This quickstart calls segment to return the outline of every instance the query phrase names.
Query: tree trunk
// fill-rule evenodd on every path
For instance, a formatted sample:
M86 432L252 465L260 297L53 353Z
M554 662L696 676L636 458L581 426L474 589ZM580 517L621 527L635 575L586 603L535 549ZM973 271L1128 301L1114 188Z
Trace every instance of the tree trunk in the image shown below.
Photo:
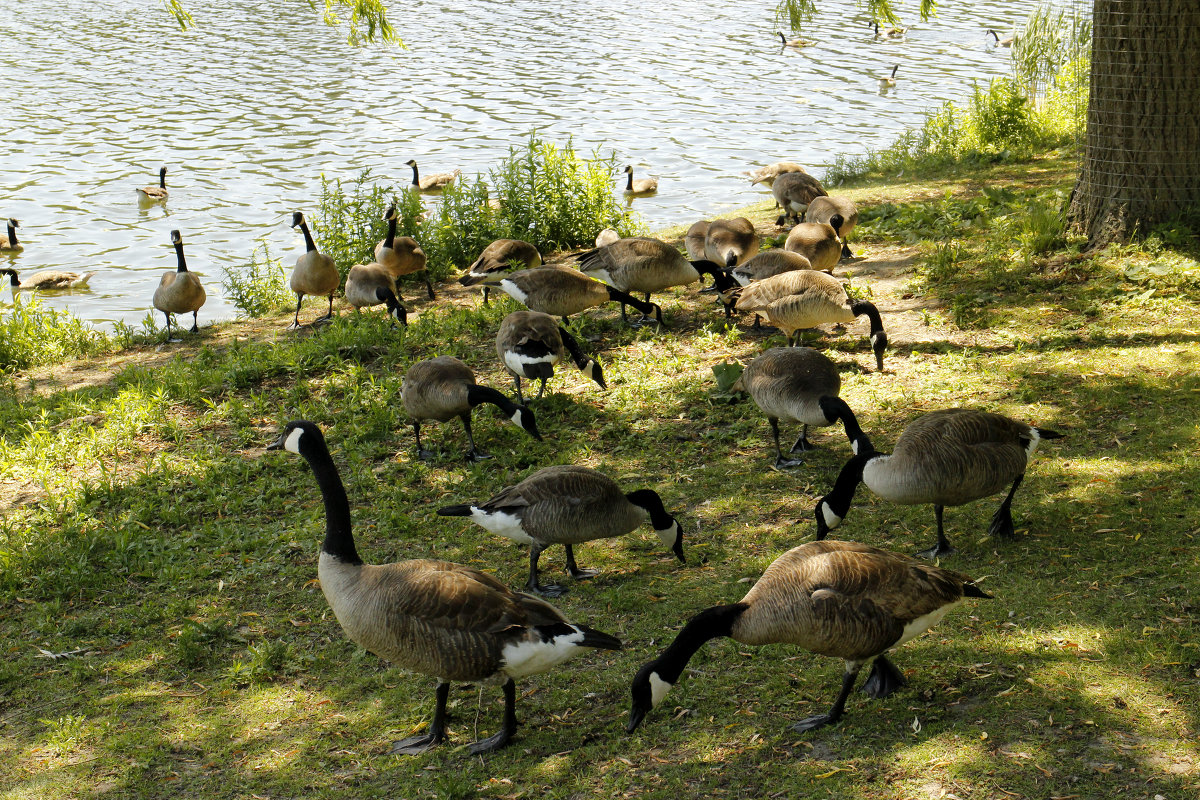
M1085 147L1080 174L1071 197L1067 220L1073 228L1089 236L1089 250L1127 239L1136 231L1167 220L1188 206L1200 203L1200 3L1196 0L1094 0L1092 60Z

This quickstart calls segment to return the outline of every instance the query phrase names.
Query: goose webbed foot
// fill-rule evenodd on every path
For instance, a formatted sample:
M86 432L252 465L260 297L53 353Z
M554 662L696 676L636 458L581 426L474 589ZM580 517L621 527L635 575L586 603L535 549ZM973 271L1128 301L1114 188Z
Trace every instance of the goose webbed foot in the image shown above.
M814 451L816 448L805 436L801 436L792 446L789 452L792 453L799 453Z
M468 461L477 462L493 458L494 456L486 452L474 447L466 452L466 458Z
M311 324L314 327L322 327L331 324L335 318L333 315L325 315L314 320Z
M595 569L581 568L576 567L574 570L570 570L571 577L577 580L584 580L592 578L599 575L600 571Z
M285 330L292 331L299 330L303 326L297 321L299 320L295 320L285 328Z
M914 553L914 557L932 560L949 556L955 554L957 550L946 542L940 542L933 547Z
M798 458L790 459L778 457L774 463L774 467L777 469L787 469L803 465L805 460Z
M548 584L544 585L535 583L529 583L526 588L540 596L554 598L562 596L568 592L568 587L557 584Z
M875 659L871 670L862 688L862 692L875 699L880 699L886 697L905 686L907 682L897 667L884 656L880 656Z
M698 293L709 294L719 292L718 288L714 285L710 285L705 287L698 290Z
M792 730L802 733L813 730L835 723L841 718L840 714L836 716L829 714L822 714L809 717L801 720L790 726Z
M1015 537L1015 530L1011 515L1009 508L1002 506L993 516L988 529L988 533L994 537L1012 538Z
M417 452L419 460L426 461L432 461L436 457L434 452L424 448L419 448Z
M431 732L422 736L410 737L393 743L389 754L415 755L426 752L444 741L445 737L444 732Z
M468 751L473 755L496 751L508 743L517 729L517 722L515 714L515 683L510 679L502 686L505 700L504 720L500 731L490 737L473 743L468 747Z

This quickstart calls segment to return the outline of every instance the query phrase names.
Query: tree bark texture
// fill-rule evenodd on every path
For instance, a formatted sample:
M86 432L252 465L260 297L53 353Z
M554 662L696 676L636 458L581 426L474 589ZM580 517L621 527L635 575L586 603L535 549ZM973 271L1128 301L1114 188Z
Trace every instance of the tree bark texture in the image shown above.
M1094 0L1092 58L1084 156L1068 212L1068 223L1089 237L1089 250L1129 238L1135 231L1166 220L1190 205L1200 204L1200 0Z

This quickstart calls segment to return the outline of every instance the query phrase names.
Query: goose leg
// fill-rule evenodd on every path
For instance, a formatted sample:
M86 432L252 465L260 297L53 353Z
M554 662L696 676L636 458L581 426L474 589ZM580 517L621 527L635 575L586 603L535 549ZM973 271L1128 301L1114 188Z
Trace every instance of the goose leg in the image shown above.
M790 452L794 453L799 452L805 452L817 449L811 444L807 438L807 430L808 426L805 422L802 426L801 434L791 448Z
M483 305L487 306L490 305L489 300L490 292L490 288L487 286L483 286Z
M422 447L420 433L420 421L414 421L413 425L416 438L418 459L426 461L434 459L434 453Z
M519 376L514 376L514 381L518 404L525 405L525 400L523 397L521 386L521 381Z
M492 736L472 744L467 748L472 755L496 751L509 742L517 727L517 722L515 712L515 682L510 678L502 685L505 701L504 717L501 730Z
M430 281L429 277L427 275L424 279L428 294L430 300L435 299L435 293Z
M468 411L460 416L468 439L470 447L466 455L468 460L479 461L493 457L491 455L478 449L474 441L470 421L470 412Z
M1011 502L1016 490L1022 482L1025 475L1021 474L1016 478L1003 502L992 518L988 531L990 535L1008 538L1012 538L1015 534L1011 513Z
M770 417L769 420L771 427L777 452L777 459L775 463L775 467L781 469L797 466L803 463L803 459L785 459L782 454L780 442L780 436L778 422L778 418Z
M538 563L544 546L535 541L530 544L529 569L529 575L526 586L529 590L543 596L552 597L558 597L567 592L567 588L561 585L553 584L543 586L538 581Z
M327 314L314 320L312 324L315 326L319 325L323 325L331 322L334 317L332 306L333 304L333 294L329 294L328 309Z
M862 691L874 699L880 699L888 696L908 684L902 674L894 664L884 656L880 654L875 660L867 679L862 687Z
M399 754L414 755L427 751L445 740L445 724L446 710L449 688L449 684L444 682L438 684L435 694L436 702L434 716L425 734L421 736L410 737L393 743L390 754Z
M301 308L303 296L302 294L298 294L298 299L293 323L287 327L288 330L295 330L300 328L300 324L298 320L298 315Z
M168 343L172 341L171 332L171 320L170 313L164 311L164 316L166 320L167 339Z
M944 505L935 505L935 513L937 522L938 534L938 538L937 543L934 547L915 553L914 556L932 560L939 557L948 556L956 552L956 549L950 545L944 534L943 525L943 517Z
M566 556L566 564L569 574L577 580L581 580L593 577L599 574L599 570L586 569L582 569L577 566L574 556L572 544L565 544Z
M545 388L547 379L544 377L540 377L540 384L538 393L535 400L541 401Z
M827 713L806 718L792 725L792 729L798 732L804 732L837 722L844 715L844 706L851 691L861 668L863 662L846 662L841 690L833 705Z
M192 333L198 333L198 310L193 312L194 319L194 323L190 331Z

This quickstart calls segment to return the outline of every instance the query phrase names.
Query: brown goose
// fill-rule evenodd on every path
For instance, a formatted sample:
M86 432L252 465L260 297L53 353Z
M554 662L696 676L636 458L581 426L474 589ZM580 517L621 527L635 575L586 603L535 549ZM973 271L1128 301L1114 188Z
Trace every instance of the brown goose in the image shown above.
M358 313L363 308L384 304L387 308L389 316L403 326L407 326L407 309L402 303L397 291L395 280L387 269L376 263L354 265L348 272L344 292L345 300L352 305Z
M461 174L461 170L456 169L453 173L441 173L420 177L417 163L413 158L404 163L412 168L412 177L411 186L420 193L427 194L439 194Z
M706 220L700 220L690 226L686 233L684 241L688 259L693 261L700 260L706 260L705 245L710 222Z
M19 221L14 218L8 218L6 222L7 235L0 235L0 252L4 252L10 254L14 254L22 251L25 247L18 241L17 230L19 226Z
M761 240L751 221L743 216L730 219L718 219L711 222L707 228L705 240L705 259L731 269L754 256L759 250Z
M609 301L616 301L634 308L647 316L653 314L657 321L662 324L661 308L655 304L638 300L626 292L608 285L572 269L556 266L545 266L510 273L501 278L495 285L511 297L531 309L563 318Z
M542 551L552 544L564 544L567 568L573 579L593 577L596 571L579 569L574 559L573 545L595 540L620 536L635 530L648 518L665 545L683 562L682 528L674 517L667 513L658 494L649 488L623 494L617 483L603 473L585 467L565 465L543 468L513 486L506 488L484 503L448 506L438 510L438 515L470 517L475 523L492 532L530 545L530 567L527 588L542 595L559 596L568 590L560 585L539 585L538 562Z
M419 458L426 461L435 455L422 447L420 433L421 422L426 420L447 421L456 416L460 419L467 435L470 447L466 454L469 459L476 461L491 457L477 448L473 439L470 418L473 408L483 403L495 404L508 418L536 439L541 440L532 411L522 405L516 404L494 389L476 384L474 372L461 361L449 356L442 356L414 363L405 374L401 389L402 402L413 423Z
M396 236L399 214L393 205L386 210L384 217L388 224L387 236L377 244L374 251L375 262L387 269L394 279L420 271L426 270L427 256L416 240L408 236ZM429 298L434 300L435 296L427 271L424 278Z
M776 202L783 210L783 214L775 224L782 226L789 217L798 222L808 205L815 198L827 194L820 181L805 172L787 172L778 176L772 185L772 193Z
M802 423L802 431L789 452L800 453L815 449L806 437L809 426L824 427L842 421L847 436L853 447L862 435L855 416L847 404L839 397L840 377L833 362L820 352L806 347L770 348L758 356L747 366L732 388L747 392L769 419L777 452L776 468L789 468L803 463L803 459L785 459L781 452L779 419Z
M619 232L612 228L605 228L598 233L595 239L595 247L601 247L614 242L621 238Z
M40 291L80 288L85 288L92 276L96 274L95 270L84 273L51 269L37 271L21 280L16 269L9 268L0 269L0 275L9 275L11 288L14 292L23 290Z
M369 651L407 670L438 678L435 712L426 734L394 742L391 753L418 754L435 746L446 739L446 709L450 682L500 682L506 701L501 731L468 746L472 754L494 751L507 744L516 729L514 680L548 670L590 648L621 649L620 640L583 625L569 622L557 609L540 599L510 590L488 574L453 562L416 559L377 565L364 564L355 549L347 494L319 427L307 421L293 421L267 449L284 449L305 457L322 491L326 515L326 531L317 568L321 588L346 636Z
M730 270L730 274L738 284L744 287L761 280L786 272L812 269L811 262L801 254L781 248L773 248L761 252Z
M467 272L459 279L459 283L464 286L483 284L484 305L489 303L490 287L487 283L496 281L502 273L515 269L527 269L541 266L542 258L536 247L529 242L513 239L499 239L488 245L468 268Z
M749 173L752 185L763 184L770 188L780 175L791 172L806 173L805 167L797 163L788 161L780 161L760 168Z
M884 654L928 630L966 597L988 598L968 576L915 560L911 557L852 542L811 542L790 550L774 561L740 602L706 609L692 618L660 656L642 667L631 685L632 704L626 731L633 731L651 709L659 705L679 679L688 661L707 641L724 635L749 646L777 643L795 644L820 655L843 659L845 664L840 691L828 713L808 717L792 725L792 729L803 732L839 721L862 666L874 657L874 663L862 690L872 698L884 698L905 685L905 678Z
M162 275L159 287L154 291L153 304L155 308L163 312L166 318L167 340L171 340L171 315L192 312L195 321L189 332L198 333L198 309L203 306L206 299L206 293L197 276L188 271L185 259L182 238L179 230L171 230L170 237L177 254L177 270L173 272L166 272Z
M658 178L634 179L634 171L632 165L627 165L623 171L627 176L627 181L624 193L626 197L639 197L650 196L656 194L658 189Z
M648 304L652 293L670 287L689 284L700 280L701 273L714 274L720 271L719 265L708 261L689 262L674 246L657 239L645 237L634 237L619 240L611 244L575 255L580 272L622 292L628 293L639 292L644 294ZM627 320L625 308L626 303L622 301L622 318Z
M1011 47L1015 40L1015 36L1009 36L1002 38L992 29L988 29L985 35L985 39L988 35L994 37L994 46Z
M847 240L851 232L856 228L858 220L858 212L856 204L850 199L845 197L832 197L825 196L814 198L805 212L804 219L805 223L826 223L832 225L833 217L840 217L843 221L836 227L836 232L842 243L840 254L842 258L849 258L854 257L848 246Z
M553 376L553 367L569 352L579 370L603 388L607 389L600 364L584 355L575 338L550 315L533 311L514 311L503 319L496 337L496 348L501 361L514 379L518 403L525 404L521 388L521 378L541 380L536 400L541 399L548 379Z
M887 346L887 339L878 310L873 303L863 300L851 300L840 280L822 272L801 270L782 273L751 284L743 289L736 306L739 311L751 311L761 314L773 325L780 328L792 343L797 330L811 328L824 323L850 322L859 316L867 316L870 321L870 338L879 371L883 370L883 353Z
M1015 535L1010 509L1012 499L1041 440L1061 438L1063 434L1021 423L996 413L960 408L935 411L917 418L903 430L891 454L877 453L868 441L862 442L840 473L832 490L819 501L815 509L818 541L841 524L847 514L859 483L865 483L876 495L901 505L934 504L939 538L935 546L915 555L934 559L955 552L943 533L943 507L960 505L998 493L1011 483L1007 496L991 520L989 535L1008 537Z
M159 172L159 184L136 188L140 200L153 201L161 201L168 198L168 191L165 182L165 178L167 170L167 166L161 166Z
M814 269L829 272L835 267L841 257L844 246L839 234L844 220L839 214L834 214L827 223L802 222L794 226L789 233L783 248L807 257Z
M333 316L332 304L334 294L340 284L341 277L333 258L319 252L307 224L303 213L297 210L293 215L291 227L299 227L305 238L306 252L298 258L290 278L290 287L298 297L296 312L291 328L299 328L298 314L305 294L329 297L328 313L314 321L314 325L331 320Z

